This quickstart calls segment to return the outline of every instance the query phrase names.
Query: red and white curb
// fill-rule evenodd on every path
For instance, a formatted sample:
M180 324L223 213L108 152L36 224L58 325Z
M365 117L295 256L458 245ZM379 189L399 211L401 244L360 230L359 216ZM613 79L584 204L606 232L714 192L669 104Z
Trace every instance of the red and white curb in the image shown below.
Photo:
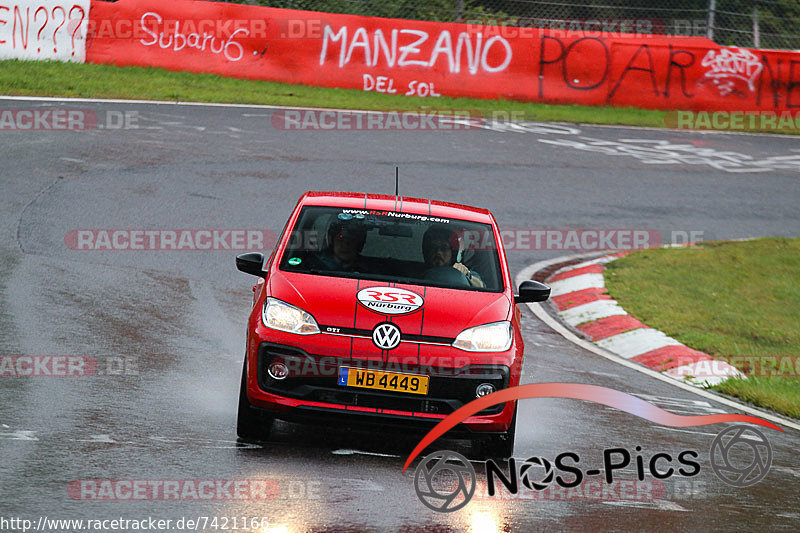
M597 345L617 355L668 375L701 386L715 385L731 377L745 377L740 371L726 362L713 360L709 355L686 346L665 334L642 323L630 315L614 300L606 294L603 273L607 264L629 253L623 252L565 266L548 275L544 281L552 288L551 299L560 319L579 331Z
M657 330L648 327L629 315L606 294L602 274L606 264L628 253L611 254L605 252L601 255L584 253L541 261L525 268L516 277L516 285L531 278L551 285L551 302L556 308L557 319L545 307L548 302L526 304L534 315L568 341L592 353L642 374L713 401L800 431L800 426L797 422L717 394L705 388L704 384L717 383L733 375L740 375L739 371L722 361L713 361L708 355L685 346Z
M629 253L623 252L564 266L547 275L544 280L552 289L551 300L560 319L583 334L587 338L598 346L621 357L641 364L672 377L700 386L715 385L731 377L745 377L740 371L724 361L716 361L709 355L686 346L665 334L642 323L630 315L606 293L603 274L607 264Z

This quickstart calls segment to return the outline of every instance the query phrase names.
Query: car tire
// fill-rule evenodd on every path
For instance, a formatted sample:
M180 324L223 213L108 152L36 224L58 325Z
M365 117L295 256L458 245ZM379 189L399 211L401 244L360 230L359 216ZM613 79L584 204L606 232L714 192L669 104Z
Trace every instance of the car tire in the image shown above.
M505 459L512 456L514 448L517 414L518 406L515 404L514 412L511 423L508 430L502 434L493 436L487 439L478 442L478 448L480 455L484 458L498 458Z
M243 364L242 377L240 388L237 421L237 434L240 439L247 441L263 441L268 439L275 419L262 411L254 407L249 403L246 390L247 366L246 356Z

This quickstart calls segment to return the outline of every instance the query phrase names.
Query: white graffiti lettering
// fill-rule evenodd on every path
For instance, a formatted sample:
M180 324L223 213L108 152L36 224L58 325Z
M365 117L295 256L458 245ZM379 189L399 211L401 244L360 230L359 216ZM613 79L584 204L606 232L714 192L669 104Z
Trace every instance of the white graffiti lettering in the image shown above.
M750 51L745 49L727 49L723 48L719 50L709 50L704 57L701 64L708 69L704 76L717 85L721 95L725 96L735 90L735 80L740 80L746 83L748 88L751 92L755 90L755 82L764 67L758 57Z
M243 46L234 39L239 33L244 37L251 35L247 28L239 28L234 31L226 38L206 32L201 33L191 32L185 34L181 32L180 21L175 21L174 31L168 32L163 31L156 33L155 29L159 28L164 19L156 12L145 12L140 19L143 32L149 35L148 39L143 38L138 41L145 46L153 46L157 44L162 49L171 49L176 52L188 47L203 51L207 50L214 54L223 54L227 60L234 62L241 60L244 54Z
M339 68L361 59L366 67L384 66L389 67L404 67L409 66L432 67L443 62L450 73L460 73L464 65L470 74L475 74L481 71L489 73L504 71L511 62L513 54L510 44L505 38L496 35L484 41L483 35L466 32L459 33L455 41L449 30L443 30L433 40L427 31L411 29L392 30L389 40L381 30L376 30L370 35L367 29L360 27L351 33L346 25L337 30L327 24L323 30L319 65L324 65L330 53L335 55L334 47L338 45L338 64Z

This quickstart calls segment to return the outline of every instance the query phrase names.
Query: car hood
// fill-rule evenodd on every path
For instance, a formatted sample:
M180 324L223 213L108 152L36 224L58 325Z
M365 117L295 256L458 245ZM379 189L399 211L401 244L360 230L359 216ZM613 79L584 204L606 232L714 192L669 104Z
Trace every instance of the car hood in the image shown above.
M512 303L506 294L441 288L379 281L342 278L276 271L269 277L269 295L301 308L313 315L321 327L325 326L371 330L375 325L388 319L399 326L402 331L410 334L439 337L454 338L463 330L471 326L504 320L510 320ZM370 309L359 301L359 293L364 298L364 290L379 287L396 289L395 297L409 291L421 297L422 305L412 311L401 314L388 314ZM417 299L409 295L408 300L417 303Z

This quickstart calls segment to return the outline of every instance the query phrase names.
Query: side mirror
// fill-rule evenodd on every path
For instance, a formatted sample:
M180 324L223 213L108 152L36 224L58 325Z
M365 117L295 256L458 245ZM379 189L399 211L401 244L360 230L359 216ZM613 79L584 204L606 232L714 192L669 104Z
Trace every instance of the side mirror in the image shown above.
M551 289L546 285L537 281L532 280L528 280L521 283L519 287L519 294L514 297L516 303L529 303L546 301L550 295Z
M258 252L249 252L236 256L236 263L237 269L245 273L261 277L267 276L265 271L261 270L264 264L265 258L263 254Z

